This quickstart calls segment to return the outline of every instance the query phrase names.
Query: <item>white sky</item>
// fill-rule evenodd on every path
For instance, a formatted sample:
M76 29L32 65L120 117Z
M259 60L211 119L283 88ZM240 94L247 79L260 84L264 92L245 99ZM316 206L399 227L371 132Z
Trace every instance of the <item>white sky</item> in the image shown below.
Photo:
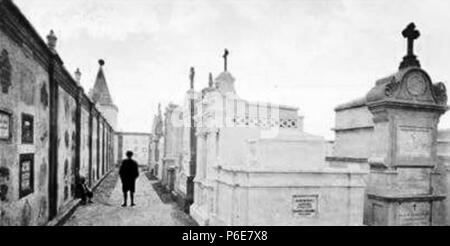
M406 51L406 42L399 33L413 20L422 35L416 43L415 50L424 69L428 71L434 82L444 81L449 89L450 70L448 59L450 52L450 30L447 26L450 21L450 1L361 0L355 1L295 0L218 0L214 1L198 0L159 0L14 0L44 38L52 28L58 37L57 49L69 71L74 71L78 66L83 74L82 83L86 91L92 87L98 68L97 59L102 58L106 60L105 74L115 102L119 108L119 128L126 131L150 131L153 116L157 110L158 101L165 105L169 102L181 103L189 86L189 68L194 65L197 71L196 90L207 86L209 71L216 76L223 70L222 56L224 47L230 49L229 70L236 79L236 90L241 97L253 101L266 101L300 107L305 117L305 131L332 139L334 134L330 131L334 124L334 106L365 95L377 79L395 72ZM441 119L441 128L450 128L450 112Z

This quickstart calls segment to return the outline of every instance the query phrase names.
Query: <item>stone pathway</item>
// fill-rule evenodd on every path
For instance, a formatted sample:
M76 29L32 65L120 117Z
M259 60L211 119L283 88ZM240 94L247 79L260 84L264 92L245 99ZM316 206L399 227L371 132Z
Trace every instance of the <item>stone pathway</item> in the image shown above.
M189 216L185 214L178 208L174 202L162 201L153 187L159 181L149 180L143 172L142 172L136 184L135 202L138 206L122 208L123 197L121 189L121 182L116 178L108 176L95 193L94 204L90 204L86 206L80 206L63 226L182 226L195 225L195 223ZM116 183L112 193L106 188L111 185L111 182ZM111 176L118 176L114 172Z

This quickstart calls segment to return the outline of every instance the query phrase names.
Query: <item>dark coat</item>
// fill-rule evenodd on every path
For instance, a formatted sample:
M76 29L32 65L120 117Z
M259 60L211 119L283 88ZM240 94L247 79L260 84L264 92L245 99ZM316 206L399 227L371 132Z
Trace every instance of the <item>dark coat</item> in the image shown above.
M139 175L138 166L137 162L131 159L127 159L122 161L122 164L119 171L119 174L123 184L134 184Z

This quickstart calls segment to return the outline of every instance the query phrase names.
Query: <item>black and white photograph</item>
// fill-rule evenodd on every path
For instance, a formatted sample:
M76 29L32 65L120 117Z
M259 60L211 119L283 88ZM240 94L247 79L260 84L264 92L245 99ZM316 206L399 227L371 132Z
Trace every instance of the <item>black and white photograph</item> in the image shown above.
M447 92L450 82L450 0L406 0L402 1L372 0L0 0L0 227L152 227L179 228L169 238L180 241L203 241L207 243L239 241L277 241L270 228L283 227L450 226L450 117Z

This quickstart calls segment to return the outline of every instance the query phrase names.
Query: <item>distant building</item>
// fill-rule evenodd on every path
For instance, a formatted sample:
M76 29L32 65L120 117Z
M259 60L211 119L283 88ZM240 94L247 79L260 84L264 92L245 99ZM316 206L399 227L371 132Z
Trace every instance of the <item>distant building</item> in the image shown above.
M150 164L150 160L151 156L150 155L151 149L152 135L149 133L142 133L120 132L116 132L118 144L117 159L120 162L126 158L126 151L133 151L133 159L137 161L140 166L147 166Z

